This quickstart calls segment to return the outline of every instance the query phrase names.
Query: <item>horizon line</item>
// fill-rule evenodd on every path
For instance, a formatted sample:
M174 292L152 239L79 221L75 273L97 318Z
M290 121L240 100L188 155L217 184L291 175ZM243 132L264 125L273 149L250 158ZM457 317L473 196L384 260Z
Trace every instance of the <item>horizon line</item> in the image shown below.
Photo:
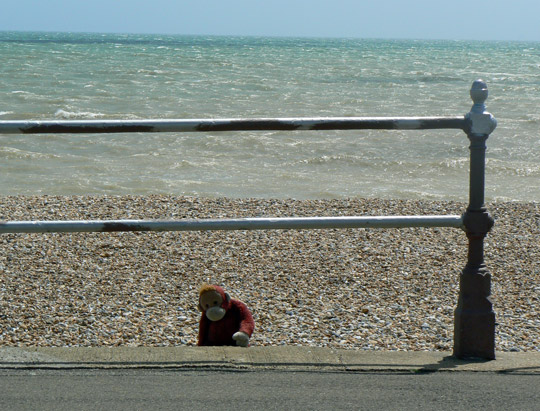
M364 37L358 36L336 36L296 35L274 34L270 35L266 34L225 34L185 33L134 32L112 31L97 31L43 30L8 30L0 29L0 33L40 33L73 34L113 35L121 35L134 36L139 35L156 36L189 37L227 37L250 38L302 39L323 39L346 40L377 40L400 41L437 41L460 42L498 42L521 43L540 43L540 40L508 39L495 39L443 38L435 37L431 38L401 37L374 37L368 36Z

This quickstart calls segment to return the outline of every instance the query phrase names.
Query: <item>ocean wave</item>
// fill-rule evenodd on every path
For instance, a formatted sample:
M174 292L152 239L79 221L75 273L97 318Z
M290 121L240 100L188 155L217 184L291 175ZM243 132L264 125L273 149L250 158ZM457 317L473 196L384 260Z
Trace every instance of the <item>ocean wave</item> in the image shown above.
M325 155L314 157L312 157L296 161L294 164L319 165L344 164L355 165L366 165L371 164L370 160L363 157L356 156L350 155L343 155L338 154L334 155Z
M67 119L80 118L89 119L100 118L105 116L105 114L101 113L88 112L86 111L76 112L66 111L62 109L58 109L55 113L54 116L57 118Z
M0 147L0 157L4 160L15 160L13 159L21 160L54 159L60 158L60 156L53 153L43 153L32 151L23 150L12 147Z
M521 177L540 177L540 164L535 163L521 162L517 163L501 160L489 158L486 161L486 166L489 172L496 175L501 175Z
M143 74L153 76L167 74L168 72L164 70L154 69L148 70L150 69L140 69L136 71L138 72L136 73Z
M514 121L523 122L531 124L536 124L540 122L540 114L532 113L530 114L524 114L515 118Z
M38 95L31 92L26 91L22 90L13 90L12 92L11 90L11 95L22 101L36 101L39 97Z
M455 158L453 159L446 159L439 165L443 168L463 169L467 169L469 168L470 160L467 158Z

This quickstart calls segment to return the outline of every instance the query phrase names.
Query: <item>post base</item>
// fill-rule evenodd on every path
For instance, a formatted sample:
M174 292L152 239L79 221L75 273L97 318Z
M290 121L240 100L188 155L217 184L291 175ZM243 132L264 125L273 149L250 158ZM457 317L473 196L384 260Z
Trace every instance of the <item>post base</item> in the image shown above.
M467 265L461 274L460 283L460 293L457 307L455 311L454 332L454 355L458 358L478 358L491 360L495 358L495 316L490 299L490 283L491 277L484 265L476 266Z

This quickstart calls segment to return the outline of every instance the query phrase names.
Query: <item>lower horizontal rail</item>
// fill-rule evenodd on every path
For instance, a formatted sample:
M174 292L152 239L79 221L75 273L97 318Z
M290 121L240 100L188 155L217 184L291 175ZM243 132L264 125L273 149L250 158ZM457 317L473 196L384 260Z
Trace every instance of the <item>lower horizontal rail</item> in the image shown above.
M219 219L169 220L107 220L69 221L0 221L0 233L37 233L60 232L109 232L132 231L194 231L217 230L253 230L286 229L379 228L430 227L448 227L463 228L463 216L449 215L445 216L386 216L364 217L306 217L262 218Z

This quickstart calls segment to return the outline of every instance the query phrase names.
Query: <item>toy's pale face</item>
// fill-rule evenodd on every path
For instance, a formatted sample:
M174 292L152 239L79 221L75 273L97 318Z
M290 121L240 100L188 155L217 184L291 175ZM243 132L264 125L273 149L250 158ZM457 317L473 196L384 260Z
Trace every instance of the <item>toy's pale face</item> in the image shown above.
M225 316L226 310L221 307L223 300L222 296L216 291L207 291L200 296L200 304L201 308L205 313L208 319L212 321L219 321Z
M212 307L220 307L223 301L222 296L216 291L208 291L201 295L200 300L201 306L204 311L205 311Z

